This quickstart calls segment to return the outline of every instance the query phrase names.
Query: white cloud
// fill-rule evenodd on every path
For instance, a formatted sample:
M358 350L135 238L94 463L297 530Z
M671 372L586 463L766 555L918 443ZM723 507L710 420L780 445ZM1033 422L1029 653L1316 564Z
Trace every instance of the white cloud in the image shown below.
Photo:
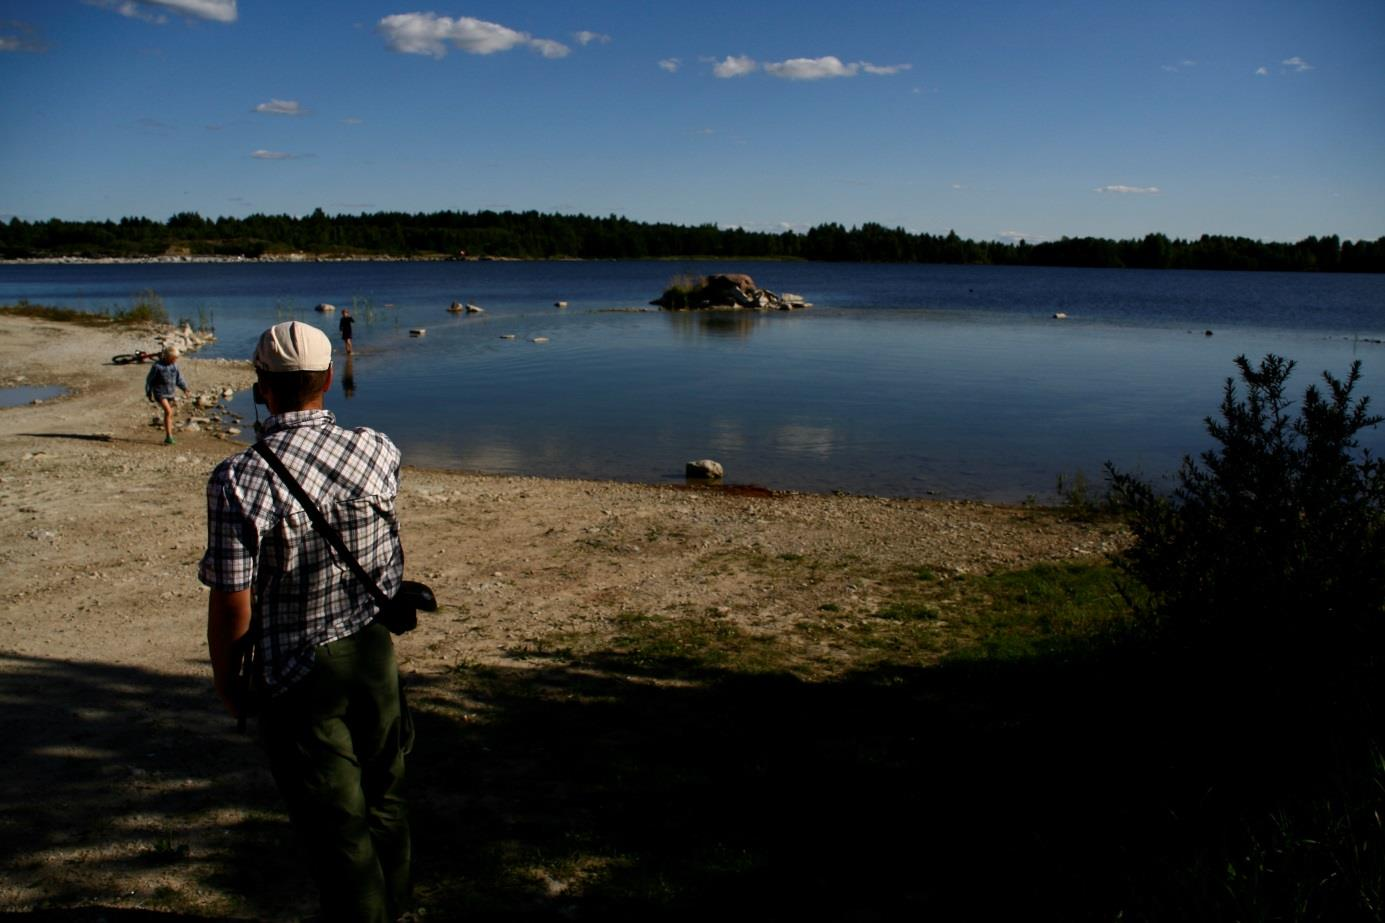
M545 58L555 59L565 57L570 53L570 49L565 45L554 40L544 39L531 39L528 44Z
M1254 74L1257 76L1269 76L1270 72L1267 67L1261 66L1255 70Z
M911 64L885 65L876 65L866 61L845 63L838 58L830 55L816 58L794 58L779 62L766 63L762 66L766 72L778 78L792 80L812 80L853 77L863 72L870 75L883 76L895 75L911 69Z
M729 56L714 66L713 72L716 77L725 79L747 75L755 71L759 65L749 56Z
M573 38L579 45L586 46L593 43L604 44L609 44L612 40L611 36L591 31L583 30L573 34Z
M1160 188L1156 186L1151 186L1143 187L1117 184L1095 187L1094 191L1101 193L1107 193L1129 195L1156 195L1161 192Z
M295 159L295 155L287 152L271 151L261 149L253 152L250 156L256 159L267 160L282 160Z
M143 0L144 3L168 9L176 13L221 22L234 22L238 19L237 0Z
M87 4L112 10L125 16L159 24L168 21L162 11L167 11L184 16L226 23L234 22L238 19L237 0L86 0Z
M658 66L665 71L671 73L676 73L681 66L681 60L675 57L664 59L658 62Z
M1175 64L1170 64L1162 65L1162 69L1166 71L1175 73L1195 67L1197 62L1190 59L1185 59Z
M307 113L297 101L289 100L271 99L269 102L258 104L254 111L264 113L297 116Z
M1304 72L1313 69L1313 66L1300 57L1296 56L1281 61L1282 65L1296 72Z
M537 38L499 24L467 17L452 18L429 13L392 14L381 19L376 27L390 49L402 53L429 55L440 59L447 54L446 41L465 53L484 55L506 51L519 46L527 46L548 58L561 58L569 53L568 47L554 40Z
M363 124L364 121L361 117L349 116L342 119L343 124L352 125L358 125Z
M855 76L860 68L860 64L845 64L833 55L817 58L793 58L782 62L765 64L764 69L772 75L783 79L798 80L812 80Z

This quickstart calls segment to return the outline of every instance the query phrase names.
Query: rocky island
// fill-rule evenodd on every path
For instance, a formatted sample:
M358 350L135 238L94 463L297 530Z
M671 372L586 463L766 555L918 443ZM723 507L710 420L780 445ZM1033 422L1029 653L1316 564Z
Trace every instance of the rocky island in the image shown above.
M779 294L758 287L749 275L738 273L726 273L700 277L683 276L674 280L659 298L650 303L669 310L794 310L812 307L801 295L787 293Z

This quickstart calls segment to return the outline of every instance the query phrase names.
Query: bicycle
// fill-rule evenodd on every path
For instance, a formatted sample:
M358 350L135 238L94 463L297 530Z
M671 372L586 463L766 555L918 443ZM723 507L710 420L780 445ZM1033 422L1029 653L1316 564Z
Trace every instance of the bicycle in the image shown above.
M112 357L111 361L113 365L142 364L148 361L158 361L161 357L161 352L150 352L139 350L134 353L118 354Z

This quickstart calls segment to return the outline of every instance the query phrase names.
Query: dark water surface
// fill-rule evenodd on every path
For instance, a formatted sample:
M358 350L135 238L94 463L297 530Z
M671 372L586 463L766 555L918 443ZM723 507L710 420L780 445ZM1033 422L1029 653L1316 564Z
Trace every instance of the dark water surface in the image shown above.
M261 328L290 317L317 324L336 338L336 317L312 311L318 301L355 309L357 354L349 364L340 355L331 406L344 424L374 426L394 436L409 463L492 472L661 482L679 480L685 460L711 456L726 465L728 480L780 488L1013 500L1052 494L1058 473L1098 476L1106 459L1156 479L1174 472L1182 456L1207 447L1202 418L1215 412L1235 355L1277 353L1299 361L1292 389L1298 393L1325 368L1343 376L1354 358L1363 360L1365 393L1385 393L1385 276L797 263L529 262L523 263L364 263L0 266L0 300L120 310L142 289L159 293L173 319L211 320L220 340L202 355L247 357ZM675 274L748 270L766 288L803 294L816 307L791 314L673 314L644 309ZM459 317L444 310L454 299L480 304L486 314ZM1366 441L1376 451L1385 450L1385 433Z

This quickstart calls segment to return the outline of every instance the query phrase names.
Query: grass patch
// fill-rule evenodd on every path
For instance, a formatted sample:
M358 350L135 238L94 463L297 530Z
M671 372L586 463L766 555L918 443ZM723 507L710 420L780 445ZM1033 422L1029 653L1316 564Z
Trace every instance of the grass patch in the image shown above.
M133 296L128 307L95 312L56 306L30 304L25 298L13 305L0 306L0 314L88 326L139 326L168 324L169 318L161 296L151 290L145 290Z
M633 666L644 669L653 667L670 668L681 675L711 670L726 670L751 674L782 669L788 665L785 653L772 639L756 637L714 612L692 612L668 615L626 611L617 616L617 632L610 642L609 653L626 660Z
M884 581L893 591L891 599L841 634L859 667L963 661L1014 661L1078 651L1104 639L1126 624L1131 615L1128 582L1114 566L1107 564L1064 563L1039 565L1028 569L977 576L941 576L923 567Z
M89 326L110 326L114 322L110 314L87 312L69 308L31 304L23 300L14 305L0 306L0 314L11 316L26 317L43 320Z
M1120 572L1111 564L1042 564L1028 569L984 576L958 585L959 624L965 628L971 644L956 651L954 656L1016 659L1058 653L1110 635L1128 622L1132 611L1127 597L1134 591Z
M509 668L475 665L411 687L421 728L409 782L429 809L417 822L420 894L437 919L503 915L600 919L711 919L730 905L769 919L1371 919L1381 901L1385 763L1324 730L1321 713L1300 722L1259 702L1241 713L1158 658L1113 640L1130 617L1125 578L1107 564L1050 564L999 574L958 576L907 568L880 583L889 597L873 611L814 601L795 629L770 638L744 629L723 611L621 612L610 636L543 644L546 655ZM817 673L803 651L832 647Z
M904 602L885 607L875 613L876 618L901 621L936 621L939 617L938 610L928 605L916 602Z

